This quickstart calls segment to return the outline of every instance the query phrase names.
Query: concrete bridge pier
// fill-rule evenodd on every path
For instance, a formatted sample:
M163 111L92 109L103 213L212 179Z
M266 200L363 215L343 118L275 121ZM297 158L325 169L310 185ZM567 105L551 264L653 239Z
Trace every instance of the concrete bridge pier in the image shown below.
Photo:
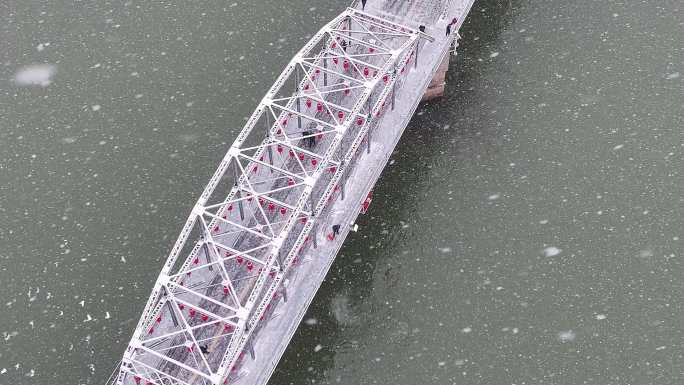
M451 55L447 54L443 59L435 74L430 83L425 93L422 98L422 101L426 101L438 98L443 96L446 83L445 78L446 78L446 74L449 68L449 64Z

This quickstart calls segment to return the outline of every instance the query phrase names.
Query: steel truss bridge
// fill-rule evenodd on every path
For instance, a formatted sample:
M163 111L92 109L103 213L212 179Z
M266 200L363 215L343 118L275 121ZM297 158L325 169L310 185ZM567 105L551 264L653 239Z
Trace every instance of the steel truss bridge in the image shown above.
M359 3L355 3L323 27L293 58L259 104L217 168L187 220L157 280L122 359L107 384L130 385L266 384L329 268L369 192L379 176L437 68L447 54L474 0L370 0L363 12ZM459 18L449 37L443 32L453 17ZM425 32L418 31L421 24L426 26Z

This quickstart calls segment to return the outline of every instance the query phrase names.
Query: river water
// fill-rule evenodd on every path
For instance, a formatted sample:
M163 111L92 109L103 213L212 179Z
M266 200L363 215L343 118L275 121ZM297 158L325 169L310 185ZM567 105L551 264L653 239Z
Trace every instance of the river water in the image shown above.
M420 107L376 189L370 212L358 220L360 231L349 238L270 383L275 384L672 384L684 382L684 247L684 176L682 3L675 0L649 1L478 0L463 28L459 55L451 61L446 97ZM316 30L343 9L345 3L331 0L287 1L123 2L11 1L0 4L0 333L0 384L103 384L120 357L166 255L194 202L241 125L288 60Z

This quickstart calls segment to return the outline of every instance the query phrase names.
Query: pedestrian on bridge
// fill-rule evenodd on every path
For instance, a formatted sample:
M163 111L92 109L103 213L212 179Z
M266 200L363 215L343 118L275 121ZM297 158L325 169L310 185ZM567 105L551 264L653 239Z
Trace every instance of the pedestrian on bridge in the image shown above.
M365 7L367 0L361 0L362 10L365 10Z
M316 138L314 134L314 132L307 130L302 133L305 138L304 137L304 142L306 146L313 149L315 146L316 142Z
M454 27L457 23L457 18L455 18L447 25L446 30L446 36L449 36L451 33L452 24Z
M336 224L332 226L332 232L333 230L332 236L333 234L333 240L337 234L338 236L341 226L340 224Z

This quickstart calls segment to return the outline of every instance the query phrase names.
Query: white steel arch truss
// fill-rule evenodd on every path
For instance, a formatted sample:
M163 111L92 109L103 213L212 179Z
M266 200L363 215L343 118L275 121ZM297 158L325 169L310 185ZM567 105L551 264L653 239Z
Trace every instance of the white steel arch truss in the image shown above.
M114 380L118 385L224 384L233 382L244 357L261 328L268 320L269 312L284 296L282 282L296 266L299 253L305 248L316 246L319 220L325 216L328 204L338 193L338 184L354 161L364 140L370 142L371 132L401 85L400 74L417 59L420 37L429 38L410 28L349 8L318 31L290 62L262 100L219 165L188 218L157 280Z

